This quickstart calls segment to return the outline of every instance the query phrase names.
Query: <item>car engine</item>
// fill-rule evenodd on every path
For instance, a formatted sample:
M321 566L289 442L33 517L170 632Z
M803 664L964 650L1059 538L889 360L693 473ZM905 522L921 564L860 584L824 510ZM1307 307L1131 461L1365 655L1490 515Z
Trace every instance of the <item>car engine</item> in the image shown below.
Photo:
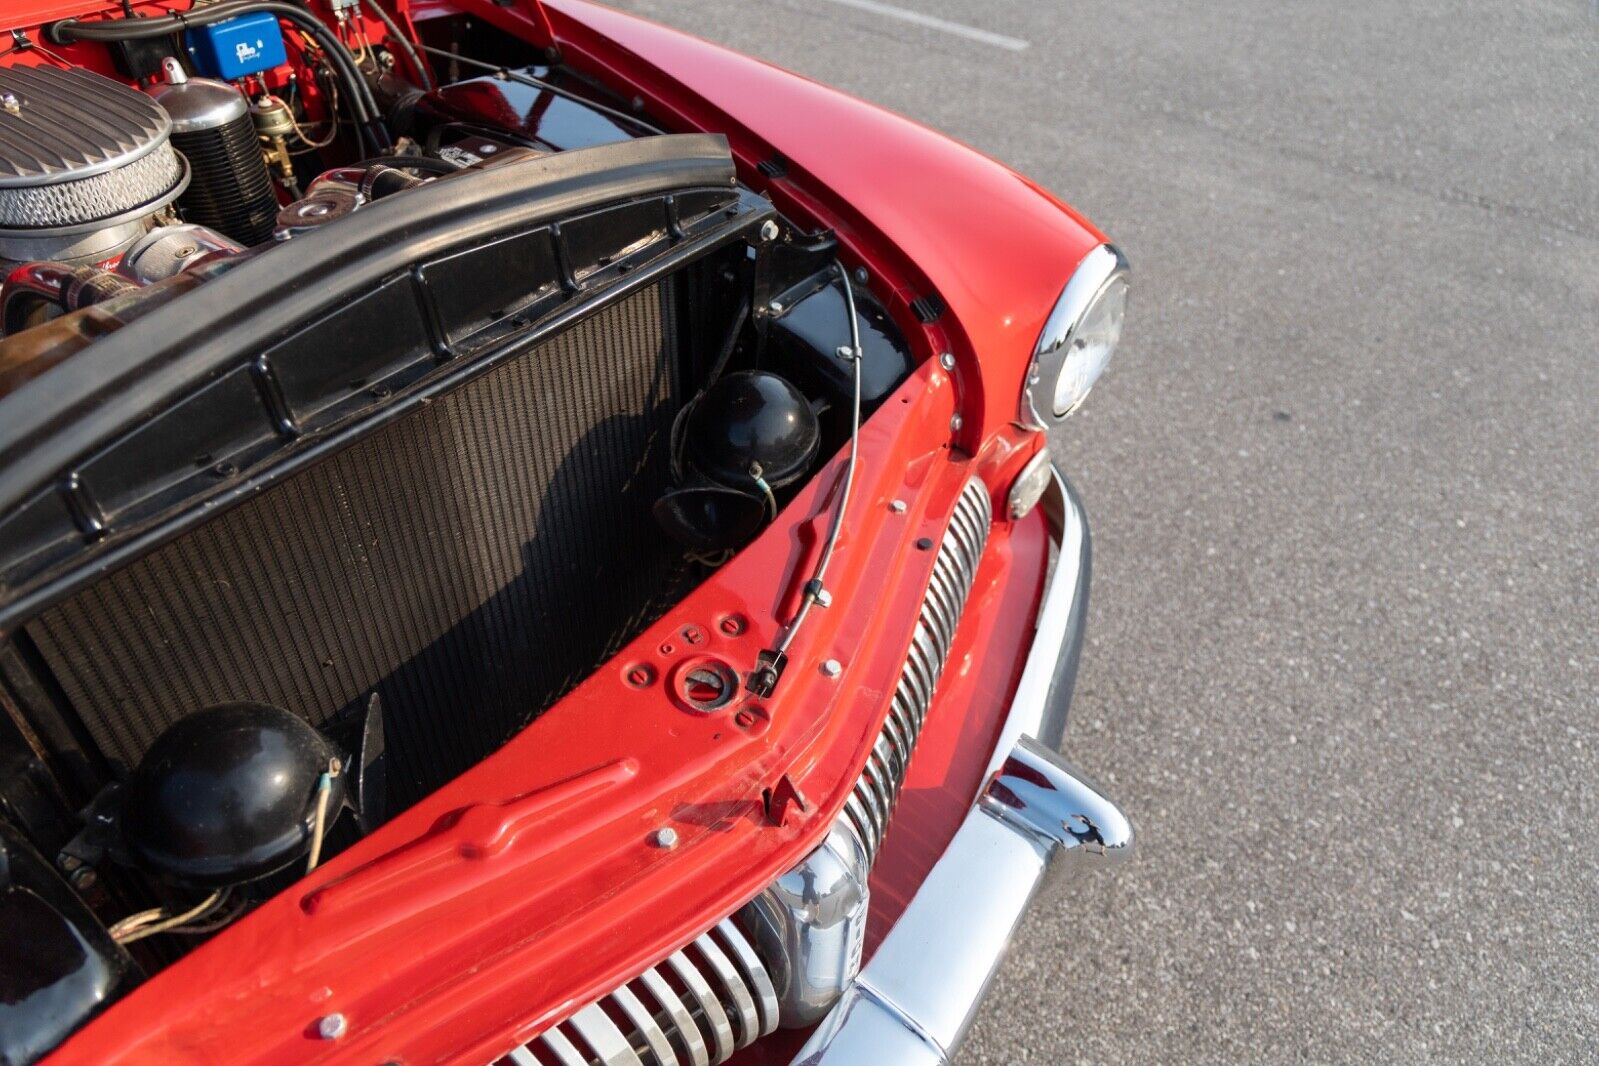
M78 64L39 42L0 72L0 760L0 941L43 930L71 950L0 956L0 983L27 992L0 1006L0 1061L31 1062L130 987L499 748L755 536L910 370L908 345L887 311L837 269L831 234L801 232L738 180L724 140L666 131L601 86L484 39L464 18L429 23L421 52L365 14L309 30L266 5L232 0L171 33L159 19L66 20L47 38Z

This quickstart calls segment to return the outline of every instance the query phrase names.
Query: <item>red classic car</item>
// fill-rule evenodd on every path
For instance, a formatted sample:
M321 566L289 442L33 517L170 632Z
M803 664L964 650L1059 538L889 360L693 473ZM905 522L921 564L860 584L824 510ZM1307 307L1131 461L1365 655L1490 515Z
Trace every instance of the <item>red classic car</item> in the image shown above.
M1081 403L1117 346L1127 294L1127 263L1106 238L1046 190L936 132L765 64L584 0L16 0L0 69L0 772L0 1062L934 1063L953 1055L1020 919L1054 871L1131 853L1129 821L1057 753L1079 660L1089 580L1089 535L1080 501L1048 456L1047 433Z

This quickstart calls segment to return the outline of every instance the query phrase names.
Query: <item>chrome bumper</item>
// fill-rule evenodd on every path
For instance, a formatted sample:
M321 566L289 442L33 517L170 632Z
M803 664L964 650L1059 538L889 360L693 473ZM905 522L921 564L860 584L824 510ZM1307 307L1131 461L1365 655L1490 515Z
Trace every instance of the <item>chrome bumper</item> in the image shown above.
M1019 686L988 768L984 786L947 849L881 945L795 1059L796 1066L856 1066L863 1063L916 1066L947 1063L967 1031L1017 925L1043 886L1069 868L1089 861L1119 862L1131 855L1133 827L1117 807L1054 751L1061 740L1081 647L1090 572L1090 540L1081 504L1057 469L1042 503L1059 551Z

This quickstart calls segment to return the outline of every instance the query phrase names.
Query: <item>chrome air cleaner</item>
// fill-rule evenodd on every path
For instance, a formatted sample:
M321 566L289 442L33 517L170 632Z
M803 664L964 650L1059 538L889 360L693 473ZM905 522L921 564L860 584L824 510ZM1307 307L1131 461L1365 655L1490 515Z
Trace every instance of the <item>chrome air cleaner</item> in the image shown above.
M50 67L0 67L0 257L18 261L47 258L77 262L100 261L117 254L147 229L150 217L177 197L189 183L188 167L170 143L172 123L165 111L149 97L115 81L85 70Z

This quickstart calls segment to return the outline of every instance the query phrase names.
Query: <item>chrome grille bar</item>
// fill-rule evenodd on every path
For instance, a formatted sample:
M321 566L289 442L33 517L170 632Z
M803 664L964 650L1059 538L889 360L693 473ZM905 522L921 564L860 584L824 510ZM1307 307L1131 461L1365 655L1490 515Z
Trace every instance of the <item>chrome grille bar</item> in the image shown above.
M865 770L845 806L841 821L855 834L870 861L876 859L913 750L919 736L975 577L992 521L992 509L987 488L981 480L974 478L963 489L937 554L927 592L888 717L868 759Z
M502 1066L715 1066L778 1026L778 1003L771 978L742 932L729 920L724 920L680 951L501 1059Z

